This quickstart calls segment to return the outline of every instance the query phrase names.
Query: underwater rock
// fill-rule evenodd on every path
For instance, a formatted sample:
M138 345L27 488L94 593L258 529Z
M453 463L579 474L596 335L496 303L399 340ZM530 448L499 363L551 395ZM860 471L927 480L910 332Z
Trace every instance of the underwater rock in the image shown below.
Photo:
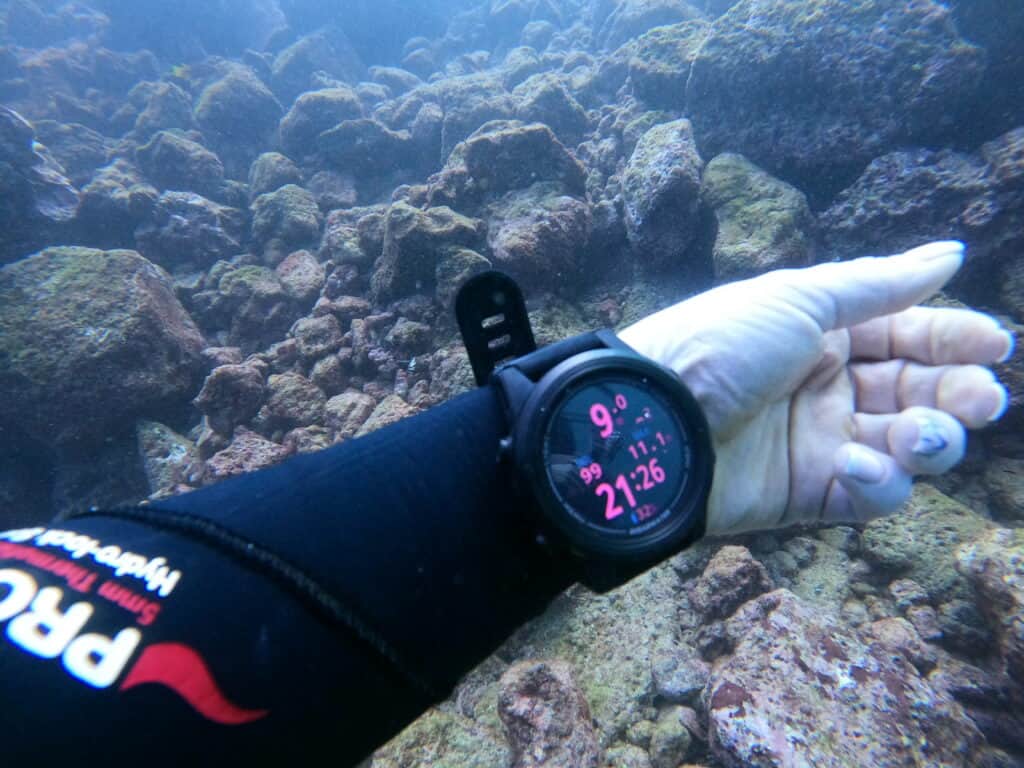
M36 137L47 149L64 170L72 184L77 187L88 184L96 170L107 163L107 158L112 148L112 142L101 134L83 125L73 123L67 124L49 120L41 120L34 123Z
M688 273L699 281L710 278L711 262L691 249L699 233L699 209L701 174L705 165L697 151L690 122L683 119L656 125L645 132L636 145L622 174L621 184L627 235L639 262L653 268L670 268L677 273Z
M427 324L410 320L406 318L400 318L383 339L400 354L409 357L424 353L429 350L433 334L431 327Z
M219 433L230 436L236 426L247 423L258 412L266 397L266 391L263 374L256 366L247 364L226 364L214 368L206 378L199 393L193 401L197 409L205 415L210 428Z
M408 403L398 395L389 395L378 404L356 432L355 437L360 437L376 430L398 422L416 413L417 409Z
M984 52L958 35L947 6L934 0L906 3L889 0L768 0L742 0L714 22L695 59L687 88L687 114L692 117L699 146L710 155L733 150L819 199L840 190L874 157L915 139L956 136L959 116L980 83L985 64Z
M745 603L725 625L733 650L715 663L706 692L709 721L709 741L712 753L729 765L777 765L804 764L827 767L959 764L982 745L982 736L958 704L946 694L932 688L900 654L894 654L880 644L870 644L823 613L812 610L787 590L777 590Z
M905 619L897 617L889 617L872 622L863 628L864 635L876 641L885 649L903 655L917 670L922 675L926 675L937 665L938 655L934 648L924 642L911 623Z
M250 191L250 196L254 199L262 194L273 192L286 185L290 184L301 185L302 181L302 174L291 159L277 152L268 152L259 155L251 165L248 176Z
M700 19L671 25L655 27L638 38L628 61L629 77L633 94L652 108L681 111L685 103L685 89L692 62L708 30L708 24Z
M567 194L563 186L552 182L540 182L522 190L511 191L488 206L488 243L494 264L527 287L550 289L559 285L571 293L586 276L583 271L583 262L590 233L590 210L586 203Z
M370 762L365 764L366 768L427 768L431 766L448 766L462 768L494 768L498 766L510 766L510 751L508 746L495 730L481 725L453 710L435 707L428 710L393 739L374 753Z
M274 191L259 196L252 202L252 236L255 241L264 245L273 239L282 245L292 247L299 247L317 242L319 238L322 218L319 208L311 193L303 188L293 184L288 184Z
M970 581L982 599L977 603L998 633L1000 652L1008 673L1019 685L1024 686L1024 530L997 529L987 533L983 538L959 549L956 554L958 570Z
M742 604L774 587L765 567L743 546L723 546L711 559L700 577L691 584L689 590L689 603L707 622L728 617Z
M700 12L690 4L682 0L619 0L604 21L596 36L598 43L606 50L615 49L631 38L637 37L652 28L692 20L701 16Z
M291 454L289 450L281 445L266 439L257 433L238 426L231 442L228 447L214 454L206 463L209 481L213 482L244 474L280 463Z
M135 230L152 215L159 196L158 191L145 180L141 172L129 161L119 158L112 163L98 170L91 181L82 191L76 222L76 227L88 243L109 247L120 245L134 245Z
M507 53L501 67L503 75L503 84L506 89L513 89L528 78L540 72L545 69L535 49L527 46L521 46L512 49Z
M956 597L970 598L970 587L956 569L955 551L957 546L978 540L991 526L990 522L962 504L924 483L916 483L910 500L899 513L870 521L863 532L862 541L864 558L891 574L911 579L921 586L934 605Z
M701 192L702 201L712 210L717 222L717 234L713 250L716 281L743 279L776 269L805 267L813 263L813 237L815 222L805 197L799 190L771 176L739 155L724 153L713 158L704 169Z
M358 229L350 222L346 211L332 211L327 215L318 253L319 258L323 261L330 260L337 264L353 264L362 265L369 264L380 251L372 254L363 250Z
M371 66L368 71L371 80L388 88L393 97L397 97L423 84L422 80L411 72L397 67L381 66Z
M217 155L198 143L179 134L168 131L160 131L147 143L136 150L135 157L140 167L159 188L170 190L191 191L210 198L218 197L224 182L224 167Z
M675 704L696 704L698 699L706 684L710 673L710 666L688 645L674 645L656 651L652 659L652 679L655 693L666 701Z
M202 92L194 109L195 121L206 131L211 131L236 140L262 140L277 127L283 112L280 104L274 96L249 68L235 65L226 75L207 86Z
M301 304L307 306L318 296L325 282L325 269L308 250L298 250L288 255L275 269L283 287L288 294Z
M312 153L316 150L316 139L322 133L347 120L355 120L363 117L361 103L355 92L349 88L336 87L303 93L297 99L280 123L279 130L282 148L290 155L299 158Z
M585 197L585 170L570 151L558 140L548 126L537 123L525 124L518 121L497 121L483 126L453 151L441 173L431 178L429 193L430 205L449 205L461 211L475 211L488 197L495 197L511 190L522 189L540 181L558 181L564 185L568 195Z
M105 251L76 247L50 248L0 269L0 386L5 394L0 401L0 420L18 427L46 447L78 443L78 448L92 445L140 417L159 418L164 411L181 406L190 395L202 365L201 350L206 346L200 333L176 298L170 276L134 251Z
M155 421L141 420L136 423L136 434L141 458L150 490L150 499L164 498L190 490L201 483L205 469L194 443L165 425Z
M1024 460L996 456L987 461L984 471L984 481L993 515L1001 520L1024 520Z
M358 175L377 175L400 168L406 163L410 151L411 137L408 131L393 131L374 119L362 118L353 120L346 120L332 128L321 132L316 141L316 147L324 157L342 170Z
M461 285L472 276L488 270L492 267L491 262L483 256L470 249L456 247L444 250L438 260L435 272L435 295L438 302L448 311L454 311L454 300Z
M587 701L574 677L571 666L566 661L521 661L510 666L499 679L498 712L512 751L511 765L515 768L539 768L543 766L561 766L577 768L597 768L600 756L600 748Z
M301 318L294 324L289 332L289 336L295 339L298 345L298 353L305 361L310 363L338 350L342 344L342 331L337 318L333 315L328 314L315 317L307 317Z
M356 436L363 424L373 412L377 404L373 397L358 391L350 389L329 399L325 406L325 424L332 434L334 442L349 439Z
M648 751L653 768L678 768L686 756L691 746L692 736L685 723L686 713L693 711L679 706L673 706L665 709L659 713L652 732Z
M295 371L272 375L268 378L267 386L268 398L259 413L259 420L270 429L280 429L285 430L322 423L326 398L323 392L305 377Z
M918 149L891 153L874 159L852 185L842 191L820 218L830 252L841 257L859 256L868 253L895 253L932 238L967 238L971 211L984 205L990 191L985 163L980 157L947 150ZM968 258L974 259L973 247Z
M175 83L161 82L143 82L134 87L127 96L126 104L110 119L115 128L120 127L138 141L145 142L156 132L164 130L187 130L192 128L194 123L192 98ZM122 125L126 121L131 121L129 125Z
M349 173L340 173L329 170L322 170L314 174L307 183L306 187L314 197L321 211L327 212L339 208L352 208L359 198L354 175Z
M564 144L572 146L579 142L588 127L588 118L585 110L566 88L560 77L552 73L544 73L531 76L513 90L512 97L516 101L515 116L518 120L547 124Z
M79 193L64 175L64 171L43 146L34 140L34 130L31 124L15 111L0 105L0 232L4 233L0 241L0 264L26 254L48 240L52 240L74 218L79 202Z
M499 73L486 72L456 77L446 78L433 85L437 101L444 109L442 157L447 157L457 144L468 137L488 121L510 119L515 115L515 100L505 91Z
M240 347L248 353L280 340L298 317L300 312L274 271L260 266L249 265L227 270L219 277L205 323L215 328L221 323L229 324L227 342Z
M200 195L189 192L168 191L159 196L150 218L135 230L136 246L147 258L169 269L177 271L187 266L204 267L219 259L227 258L239 252L244 218L242 211L216 203Z
M364 79L365 67L359 56L342 30L335 26L329 26L301 38L280 52L275 58L272 65L272 87L283 103L290 104L302 93L315 87L312 82L314 74L322 72L334 79L345 83L354 84Z
M385 227L383 251L371 279L371 286L377 301L385 301L418 292L433 293L437 263L445 248L461 245L471 248L477 248L483 236L483 222L463 216L444 206L433 207L421 210L402 203L395 203L388 212Z

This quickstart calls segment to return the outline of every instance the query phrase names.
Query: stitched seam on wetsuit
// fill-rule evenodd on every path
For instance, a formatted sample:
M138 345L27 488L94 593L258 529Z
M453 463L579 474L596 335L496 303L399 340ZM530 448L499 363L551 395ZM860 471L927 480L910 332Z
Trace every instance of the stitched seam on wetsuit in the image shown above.
M77 519L91 517L111 517L125 519L167 529L211 545L238 559L298 596L302 601L312 605L313 609L332 622L343 625L388 662L401 677L433 702L444 698L427 682L401 661L400 655L380 633L368 625L319 583L316 579L267 548L201 517L165 510L153 511L130 507L105 510L88 510L70 514L64 519Z

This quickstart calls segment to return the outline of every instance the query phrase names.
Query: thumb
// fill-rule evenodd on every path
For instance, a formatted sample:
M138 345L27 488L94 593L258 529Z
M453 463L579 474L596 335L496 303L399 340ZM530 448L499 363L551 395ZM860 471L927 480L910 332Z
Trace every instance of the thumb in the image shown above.
M893 513L909 498L913 479L892 457L859 443L847 442L837 449L834 461L834 472L837 482L833 486L826 501L823 517L825 523L861 522Z
M864 257L849 261L822 264L805 269L775 273L785 280L787 300L813 318L824 331L846 328L878 316L896 313L914 305L934 294L953 276L963 263L965 246L960 241L935 241L900 254L887 257Z

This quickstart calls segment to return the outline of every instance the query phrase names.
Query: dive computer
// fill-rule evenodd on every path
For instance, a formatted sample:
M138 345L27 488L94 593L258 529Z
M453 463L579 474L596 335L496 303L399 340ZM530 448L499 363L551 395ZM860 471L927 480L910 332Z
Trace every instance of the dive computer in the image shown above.
M531 500L537 543L564 560L576 578L601 593L617 586L689 545L704 533L706 506L712 478L714 460L709 427L699 403L676 374L633 350L609 330L593 331L537 349L520 288L509 276L491 270L467 280L456 298L456 315L478 385L496 385L501 392L510 430L501 447L503 457L511 462L518 487Z

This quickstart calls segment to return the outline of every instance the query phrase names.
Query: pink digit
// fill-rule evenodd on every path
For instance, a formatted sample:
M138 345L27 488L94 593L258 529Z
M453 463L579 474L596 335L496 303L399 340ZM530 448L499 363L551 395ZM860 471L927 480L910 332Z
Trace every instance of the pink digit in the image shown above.
M615 491L611 485L607 483L600 483L594 492L598 495L602 495L606 497L606 510L605 515L607 520L611 520L620 515L624 512L623 507L615 504Z
M599 403L594 403L590 409L590 416L593 423L600 428L600 436L603 438L610 436L613 431L613 424L611 415L606 406Z
M590 466L590 470L591 474L594 479L601 479L603 472L600 464L595 462Z
M624 395L618 393L615 397L615 403L616 407L620 410L625 410L627 407L627 401Z
M580 470L580 475L585 484L589 485L591 483L592 477L590 470L586 466Z

